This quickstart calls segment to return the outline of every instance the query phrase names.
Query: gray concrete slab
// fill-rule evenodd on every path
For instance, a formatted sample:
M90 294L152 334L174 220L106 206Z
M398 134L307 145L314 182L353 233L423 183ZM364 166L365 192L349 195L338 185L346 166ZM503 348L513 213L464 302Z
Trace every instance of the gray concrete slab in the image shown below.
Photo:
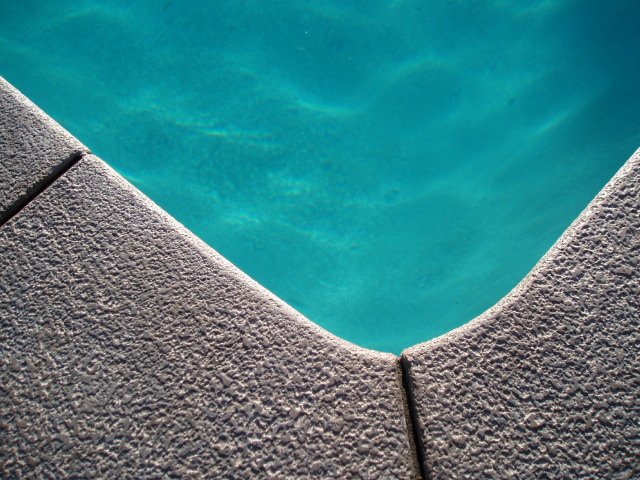
M415 478L414 453L408 432L399 364L395 356L361 349L325 332L257 284L182 227L98 159L90 155L83 158L0 229L0 457L0 478L184 477L211 478Z
M88 152L87 148L67 132L0 76L0 225L31 198L52 178L61 172L83 153Z
M640 478L640 215L640 153L635 154L520 285L499 304L469 324L442 337L407 350L402 356L407 377L426 474L429 479L460 478L597 478L620 479Z
M365 350L338 339L307 320L236 269L132 187L0 77L0 427L0 478L136 477L291 478L414 478L418 476L398 361L394 356ZM507 298L473 322L436 340L408 349L401 358L423 468L427 478L640 478L640 306L640 153L636 153L530 274Z

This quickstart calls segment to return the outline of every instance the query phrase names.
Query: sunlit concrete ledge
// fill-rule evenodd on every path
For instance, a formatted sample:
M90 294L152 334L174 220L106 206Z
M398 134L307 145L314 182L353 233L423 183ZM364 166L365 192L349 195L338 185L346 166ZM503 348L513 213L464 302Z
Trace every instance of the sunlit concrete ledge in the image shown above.
M256 283L180 225L0 78L0 417L0 478L190 477L207 478L631 478L640 475L640 281L637 268L640 257L640 155L636 153L519 286L493 309L458 330L405 351L400 357L359 348L324 331Z
M432 341L407 349L401 356L407 373L421 458L430 478L640 478L640 233L640 153L639 149L612 179L521 283L494 307L466 325Z
M76 159L68 170L42 191L23 187L4 192L9 196L30 195L34 197L0 227L0 346L2 352L0 368L0 478L184 477L205 478L411 478L417 476L416 456L410 433L400 367L394 355L365 350L337 338L312 323L249 278L190 233L96 157L88 153L14 89L3 82L0 109L1 160L6 184L27 183L34 172ZM25 124L30 130L18 136Z

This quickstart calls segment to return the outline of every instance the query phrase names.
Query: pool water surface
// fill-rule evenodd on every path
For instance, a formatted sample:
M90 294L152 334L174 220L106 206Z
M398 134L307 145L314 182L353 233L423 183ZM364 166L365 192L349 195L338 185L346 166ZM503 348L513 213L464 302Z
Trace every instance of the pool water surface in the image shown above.
M444 333L470 320L504 296L532 267L640 143L640 50L637 38L640 1L560 1L284 1L58 1L0 2L0 73L141 190L220 253L315 322L339 336L366 347L393 352Z

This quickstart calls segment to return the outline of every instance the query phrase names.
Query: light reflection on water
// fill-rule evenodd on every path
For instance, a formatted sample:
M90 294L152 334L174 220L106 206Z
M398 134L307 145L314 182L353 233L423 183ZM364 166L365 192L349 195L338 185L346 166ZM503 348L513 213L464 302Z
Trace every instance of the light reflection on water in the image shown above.
M328 330L361 345L394 352L457 327L493 304L518 282L639 144L640 62L634 26L640 19L638 2L487 1L467 2L401 0L386 2L292 1L270 2L169 2L62 1L29 8L22 2L0 2L0 72L175 217L246 272Z

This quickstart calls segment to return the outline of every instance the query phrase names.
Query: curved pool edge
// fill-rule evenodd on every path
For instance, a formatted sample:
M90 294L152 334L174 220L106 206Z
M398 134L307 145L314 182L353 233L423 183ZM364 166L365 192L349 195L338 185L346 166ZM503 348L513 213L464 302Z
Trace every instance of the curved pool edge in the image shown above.
M0 383L7 394L0 396L0 446L0 469L3 477L45 476L60 477L88 477L113 475L206 476L247 479L257 475L298 478L310 476L349 478L358 477L415 478L417 470L398 363L394 355L363 349L338 338L314 324L252 280L192 234L98 158L86 152L72 163L65 161L76 147L65 143L42 149L28 136L7 135L14 141L11 152L0 148L1 162L20 174L20 181L39 184L0 228L0 258L4 267L0 275L0 344L3 350ZM11 107L3 122L20 131L23 118L44 118L34 105L9 87ZM44 141L65 132L47 118L31 131ZM43 164L57 166L44 183L33 174ZM12 163L17 148L29 162Z
M474 320L446 334L405 350L400 356L409 379L408 394L414 406L412 413L428 478L543 478L633 478L640 473L640 464L636 460L640 451L637 421L640 416L640 295L640 150L636 151L531 271L506 297Z
M0 275L0 340L5 346L0 376L8 394L1 397L0 446L0 470L6 477L28 475L138 474L245 476L418 478L415 447L427 478L609 475L629 479L637 468L626 459L640 451L632 420L639 417L640 363L632 357L638 343L637 258L640 154L632 157L531 272L507 297L474 321L439 338L405 350L400 357L364 349L336 337L310 321L234 267L127 182L0 78L0 110L12 103L0 122L1 154L0 182L22 182L10 204L17 205L0 228L0 256L7 267ZM560 257L584 271L574 282L563 275ZM603 264L605 256L637 262L630 268ZM591 415L584 426L570 419L583 411ZM613 329L595 319L597 310L613 321ZM570 252L576 242L586 242L594 248ZM615 238L626 227L628 240ZM591 266L600 277L590 280ZM595 455L586 447L595 440Z

